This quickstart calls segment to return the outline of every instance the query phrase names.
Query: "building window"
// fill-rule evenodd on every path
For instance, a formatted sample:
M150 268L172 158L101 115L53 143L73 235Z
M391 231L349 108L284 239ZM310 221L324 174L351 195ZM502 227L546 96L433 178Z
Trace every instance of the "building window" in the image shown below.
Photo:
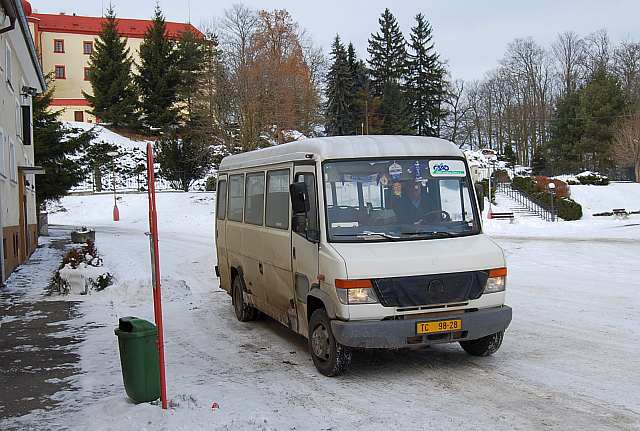
M7 40L5 43L5 73L6 81L11 87L12 75L12 51L10 46L9 45Z
M17 169L16 152L15 143L11 140L10 139L9 150L9 168L10 180L15 181L17 181Z
M60 39L55 39L54 42L54 53L63 53L65 52L64 45L64 40Z
M55 78L58 79L66 79L66 69L64 65L56 65L55 68Z
M16 137L18 137L21 141L22 139L22 131L23 127L22 122L22 109L20 104L16 101L15 117L16 131Z
M84 79L85 81L89 81L90 79L89 75L90 71L90 69L89 67L85 67L84 70Z
M77 122L84 122L84 111L74 111L74 120Z
M83 53L86 55L91 55L93 51L93 42L91 41L84 41L83 44Z
M0 127L0 176L5 177L6 177L6 164L5 160L6 148L6 141L4 132Z

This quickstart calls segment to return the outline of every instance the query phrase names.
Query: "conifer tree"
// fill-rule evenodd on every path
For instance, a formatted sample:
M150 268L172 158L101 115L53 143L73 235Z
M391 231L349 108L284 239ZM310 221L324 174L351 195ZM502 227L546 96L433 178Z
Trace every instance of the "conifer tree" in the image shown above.
M580 92L580 116L584 118L584 124L583 135L580 141L580 151L582 155L584 168L592 170L603 170L613 166L612 153L614 134L615 120L624 112L625 104L624 94L617 77L603 67L599 67Z
M386 135L402 135L411 134L411 130L406 100L400 85L392 82L387 84L383 90L383 95L381 99L378 115L380 119L379 127L375 128L375 133Z
M151 26L147 30L140 48L140 60L139 71L136 80L140 92L142 119L144 125L152 129L159 130L175 125L177 118L177 110L175 104L177 96L177 89L179 82L179 74L176 64L176 54L174 42L168 37L165 19L159 6L157 4Z
M406 82L408 101L411 108L411 125L416 135L424 136L438 136L440 120L445 116L441 106L444 95L444 69L434 48L432 37L432 27L421 13L415 17L416 25L412 27L410 50L407 56L407 82Z
M188 191L194 182L208 173L213 164L212 138L215 134L214 126L215 118L211 110L213 94L210 81L214 78L217 51L214 45L215 38L201 38L189 30L180 34L175 53L176 65L179 81L176 90L176 101L180 111L177 117L178 121L172 131L164 135L157 143L157 159L160 164L160 175L182 190Z
M178 84L176 90L176 98L181 104L185 106L184 115L193 116L197 113L202 75L205 68L205 48L204 41L198 38L192 31L188 30L181 33L176 48L176 65L179 78Z
M349 66L347 53L338 35L332 45L332 56L333 62L330 68L327 78L326 96L327 98L326 113L326 130L329 135L350 135L356 132L353 128L353 81Z
M352 86L351 97L353 101L351 111L351 123L348 129L356 131L356 133L363 133L367 120L365 117L369 108L369 96L368 92L369 84L369 78L366 65L363 60L358 59L353 44L349 43L347 50L347 59L349 70L353 84Z
M118 32L116 15L112 5L110 5L104 18L101 31L95 43L95 47L90 57L89 64L89 78L93 92L92 96L83 91L83 95L87 100L92 108L90 112L102 121L110 124L115 127L122 127L135 128L137 124L137 116L136 111L138 98L135 87L132 83L132 74L131 69L132 63L126 43L126 39L122 38Z
M554 114L554 118L550 126L551 132L551 138L548 144L549 161L555 171L560 172L570 172L577 173L581 171L582 167L582 158L580 153L579 144L583 134L584 126L584 119L580 115L580 93L581 89L577 89L562 96L558 101Z
M370 56L369 61L372 89L376 96L381 96L383 92L385 85L392 83L400 83L405 74L406 58L406 43L398 24L395 18L387 7L379 20L380 28L379 32L372 34L369 40L368 52Z
M42 166L45 170L45 174L36 176L36 196L37 208L41 208L43 203L56 200L66 195L69 190L80 183L85 177L86 172L77 156L84 146L88 144L94 136L91 131L83 131L66 127L58 120L60 111L52 110L50 106L55 89L52 84L52 76L48 74L47 79L48 87L47 91L33 98L33 121L34 161L36 166Z

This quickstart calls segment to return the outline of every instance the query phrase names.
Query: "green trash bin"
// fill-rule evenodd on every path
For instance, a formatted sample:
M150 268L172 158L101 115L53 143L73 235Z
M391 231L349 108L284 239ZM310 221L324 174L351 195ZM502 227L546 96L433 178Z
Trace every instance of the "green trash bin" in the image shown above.
M150 402L160 398L159 360L157 346L157 330L154 324L145 320L134 317L124 317L119 319L119 327L115 329L115 333L118 338L121 365L124 384L126 392L130 399L136 403Z

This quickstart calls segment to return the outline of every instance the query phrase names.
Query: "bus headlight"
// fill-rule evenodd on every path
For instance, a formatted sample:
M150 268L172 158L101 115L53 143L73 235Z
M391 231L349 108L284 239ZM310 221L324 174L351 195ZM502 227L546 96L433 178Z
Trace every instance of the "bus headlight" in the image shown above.
M341 303L346 305L363 304L369 304L378 303L378 300L370 280L352 280L336 279L335 283L337 295Z
M489 277L485 286L483 293L495 293L500 292L505 290L506 284L507 268L497 268L489 271Z

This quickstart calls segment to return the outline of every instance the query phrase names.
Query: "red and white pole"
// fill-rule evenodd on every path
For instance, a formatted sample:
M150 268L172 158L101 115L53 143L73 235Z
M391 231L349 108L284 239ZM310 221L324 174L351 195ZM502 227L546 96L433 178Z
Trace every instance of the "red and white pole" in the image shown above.
M153 148L151 143L147 143L147 150L148 190L149 213L150 243L152 266L153 298L155 323L157 327L157 344L159 359L161 402L163 409L167 409L167 401L166 382L164 352L163 328L161 298L160 269L159 256L158 235L156 203L154 165Z

